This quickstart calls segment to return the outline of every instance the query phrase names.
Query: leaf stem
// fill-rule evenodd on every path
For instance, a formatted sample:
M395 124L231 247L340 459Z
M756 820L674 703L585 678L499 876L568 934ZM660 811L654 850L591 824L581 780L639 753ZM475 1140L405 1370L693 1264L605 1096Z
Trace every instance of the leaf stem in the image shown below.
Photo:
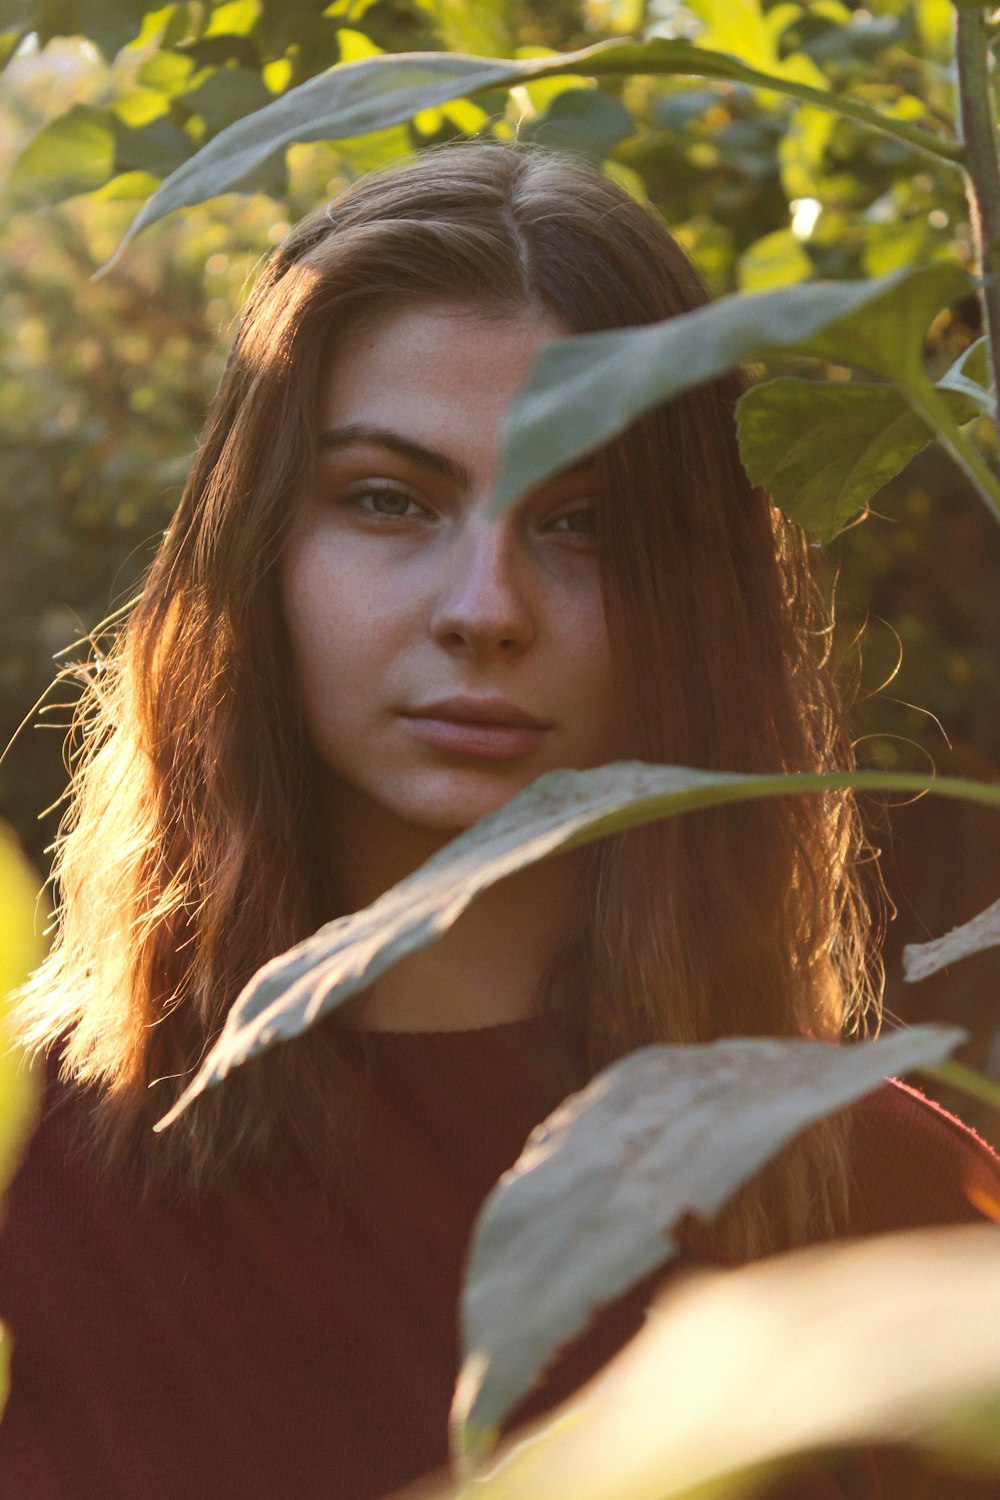
M1000 165L998 161L990 74L989 25L985 9L978 7L959 10L956 17L955 57L958 79L960 133L966 149L965 185L974 244L982 283L980 291L994 391L1000 371Z
M914 408L932 428L938 440L977 490L996 520L1000 523L1000 480L958 424L944 399L929 382L917 384L911 381L905 387L907 397Z
M544 61L530 71L533 79L571 72L588 73L593 76L628 74L673 75L701 77L718 82L729 81L776 91L801 102L854 120L860 124L892 136L916 149L950 165L965 168L966 148L963 142L902 120L895 119L848 95L820 89L799 81L753 68L728 53L715 53L695 47L689 48L690 60L686 66L669 57L657 57L655 43L638 44L632 49L633 55L601 57L601 51L619 49L622 44L616 40L594 45L585 67L580 65L581 54L571 54L572 62L547 65Z

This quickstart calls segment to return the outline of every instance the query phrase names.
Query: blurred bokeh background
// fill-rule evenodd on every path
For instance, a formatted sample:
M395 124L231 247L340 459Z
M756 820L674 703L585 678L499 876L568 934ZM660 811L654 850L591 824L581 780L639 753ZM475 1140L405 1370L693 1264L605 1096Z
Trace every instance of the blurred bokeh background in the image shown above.
M794 64L801 76L933 129L948 129L952 114L949 0L791 3L655 0L187 0L152 8L140 0L19 0L0 9L0 465L0 748L0 811L43 876L65 781L62 743L73 705L72 683L52 687L56 665L79 660L102 621L132 598L175 504L242 300L262 259L298 217L368 168L464 132L536 138L586 154L664 215L716 293L772 287L811 277L865 277L938 256L970 261L970 246L960 174L892 140L760 91L687 77L592 80L569 76L462 101L361 139L294 146L234 192L171 216L142 235L104 279L93 279L155 183L228 123L337 62L374 53L434 49L511 56L567 50L616 35L687 37L767 66ZM866 519L816 554L819 573L838 604L835 648L864 764L994 778L1000 769L1000 530L944 455L927 448L879 497ZM1000 964L994 949L913 988L900 982L900 949L970 918L1000 893L997 823L980 809L926 797L906 806L871 807L896 916L886 932L887 1007L902 1019L959 1021L972 1033L964 1057L1000 1078ZM929 332L929 356L941 369L977 335L975 305L943 317ZM995 1137L998 1123L983 1112L978 1124Z

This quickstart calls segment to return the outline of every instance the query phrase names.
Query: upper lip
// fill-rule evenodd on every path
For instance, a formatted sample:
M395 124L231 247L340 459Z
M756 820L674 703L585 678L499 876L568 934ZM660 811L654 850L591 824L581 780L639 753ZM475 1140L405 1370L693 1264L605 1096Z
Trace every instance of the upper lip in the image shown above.
M492 696L483 697L455 696L429 703L408 711L410 716L446 720L465 723L487 724L515 727L544 728L548 727L543 721L521 709L503 698Z

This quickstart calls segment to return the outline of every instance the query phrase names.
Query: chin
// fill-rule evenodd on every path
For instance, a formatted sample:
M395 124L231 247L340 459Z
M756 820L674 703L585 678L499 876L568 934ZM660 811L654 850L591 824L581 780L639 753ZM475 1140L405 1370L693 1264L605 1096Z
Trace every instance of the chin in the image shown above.
M429 833L445 839L456 837L482 819L499 810L536 778L508 787L480 788L473 794L452 793L430 798L407 809L403 814L407 821Z

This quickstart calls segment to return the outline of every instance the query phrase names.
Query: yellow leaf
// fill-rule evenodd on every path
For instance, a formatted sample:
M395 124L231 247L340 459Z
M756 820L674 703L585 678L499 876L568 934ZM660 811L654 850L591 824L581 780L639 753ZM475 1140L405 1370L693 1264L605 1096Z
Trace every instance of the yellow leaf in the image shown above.
M12 833L0 824L0 1195L5 1190L30 1133L38 1100L39 1084L37 1073L26 1066L22 1052L12 1046L4 1017L5 1000L8 993L25 980L44 954L44 944L36 929L37 896L39 883L21 854Z
M739 260L739 280L742 290L755 292L808 280L812 273L812 262L790 229L784 229L765 235L750 246Z

